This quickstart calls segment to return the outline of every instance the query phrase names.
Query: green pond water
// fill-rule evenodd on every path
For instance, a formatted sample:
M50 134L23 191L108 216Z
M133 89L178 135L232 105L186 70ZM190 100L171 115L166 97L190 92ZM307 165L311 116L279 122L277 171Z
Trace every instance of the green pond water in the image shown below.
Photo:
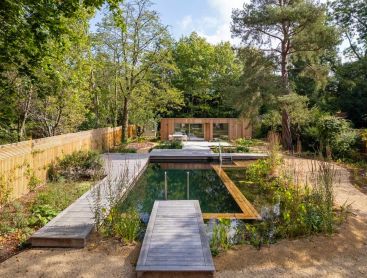
M123 200L119 203L118 208L121 212L125 212L131 208L135 209L142 214L150 214L155 200L165 200L166 196L165 189L165 171L167 174L167 200L199 200L201 209L203 213L229 213L242 212L214 170L207 165L206 169L194 169L206 167L204 165L198 166L192 165L190 170L190 165L183 166L179 164L168 163L170 164L151 163L135 185ZM189 183L186 182L189 175ZM179 168L187 168L185 169L177 169Z
M265 189L257 184L249 182L246 176L246 169L226 169L225 171L231 180L232 180L248 201L250 201L257 211L260 213L263 208L272 206L275 204L273 192Z

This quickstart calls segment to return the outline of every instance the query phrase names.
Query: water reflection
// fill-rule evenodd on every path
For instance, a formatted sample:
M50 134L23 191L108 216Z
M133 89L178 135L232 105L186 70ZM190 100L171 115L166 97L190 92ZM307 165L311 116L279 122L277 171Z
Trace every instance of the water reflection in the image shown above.
M131 208L137 209L140 214L144 217L151 212L155 200L183 200L188 199L195 200L199 200L200 205L203 213L236 213L241 211L237 204L232 197L214 170L210 169L201 169L204 167L200 167L191 170L178 166L179 169L163 167L157 163L149 165L144 174L128 194L126 198L118 205L118 209L122 212L124 212Z

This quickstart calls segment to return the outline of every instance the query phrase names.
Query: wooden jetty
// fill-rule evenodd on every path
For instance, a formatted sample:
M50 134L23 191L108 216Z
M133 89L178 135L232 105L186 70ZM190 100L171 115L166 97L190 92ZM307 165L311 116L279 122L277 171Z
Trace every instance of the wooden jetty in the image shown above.
M209 240L205 232L205 228L198 200L180 200L176 201L155 201L151 214L136 269L138 276L145 272L188 272L213 273L215 270L209 244Z

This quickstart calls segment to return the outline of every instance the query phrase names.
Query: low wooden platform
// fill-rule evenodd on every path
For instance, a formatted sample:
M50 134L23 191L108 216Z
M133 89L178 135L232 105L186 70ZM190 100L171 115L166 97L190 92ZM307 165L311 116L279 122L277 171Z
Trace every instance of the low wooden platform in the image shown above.
M216 172L238 205L241 209L243 213L242 217L239 217L239 219L260 220L261 220L261 217L257 211L253 206L246 198L224 171L219 165L212 165L212 167Z
M136 268L138 275L144 272L198 272L211 273L215 271L212 257L209 245L209 240L205 232L205 228L198 200L180 200L178 201L155 201L151 214Z
M93 207L93 194L91 190L82 196L47 224L32 235L29 241L33 247L66 247L81 248L85 246L86 240L93 229L95 225ZM106 176L102 181L95 185L95 187L100 187L101 199L101 204L106 211L110 209L108 200L110 189L115 194L123 194L136 180L144 170L148 163L149 159L149 155L135 154L126 155L122 154L111 154L104 156L105 160ZM124 186L119 185L124 178Z

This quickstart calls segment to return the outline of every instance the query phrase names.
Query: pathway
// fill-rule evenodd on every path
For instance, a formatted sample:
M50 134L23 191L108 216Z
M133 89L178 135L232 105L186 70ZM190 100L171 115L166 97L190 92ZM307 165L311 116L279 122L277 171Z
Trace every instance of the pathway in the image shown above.
M98 194L100 197L100 205L108 212L110 208L109 198L113 195L115 199L123 194L133 183L140 175L148 164L149 156L142 154L130 154L126 155L120 154L109 154L104 156L106 173L107 175L104 179L83 195L46 225L31 236L30 240L31 246L42 247L84 247L86 243L86 239L93 229L95 224L95 205Z
M360 215L367 216L367 195L363 193L353 186L350 179L350 174L348 170L338 165L334 165L334 169L336 174L335 179L334 189L335 199L335 203L339 206L346 204L350 204L353 211ZM285 168L289 171L296 176L296 178L304 183L309 182L314 174L314 169L317 164L316 160L298 158L294 157L285 157Z
M183 200L179 201L155 201L152 211L136 268L136 270L140 275L144 272L207 272L211 273L215 271L212 257L209 245L209 240L205 232L204 223L202 218L200 206L198 200Z

